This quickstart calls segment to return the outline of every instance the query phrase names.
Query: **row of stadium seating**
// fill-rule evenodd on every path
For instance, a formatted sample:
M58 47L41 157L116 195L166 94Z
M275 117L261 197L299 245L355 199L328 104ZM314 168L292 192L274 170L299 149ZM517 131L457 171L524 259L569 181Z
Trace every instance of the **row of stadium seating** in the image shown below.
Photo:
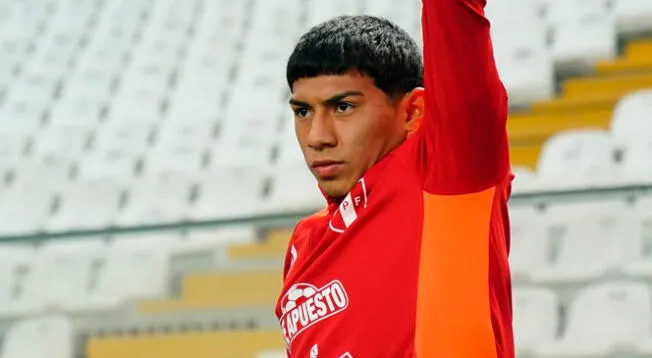
M48 242L37 248L25 245L3 245L0 249L0 317L14 317L27 313L37 313L53 307L72 313L117 309L134 300L151 299L136 306L143 315L220 307L270 305L275 301L280 285L280 276L277 264L257 269L188 274L181 282L178 297L170 297L171 263L175 257L204 252L214 261L220 258L227 262L278 262L283 258L289 231L272 231L263 244L257 243L250 227L236 230L197 232L184 237L178 234L117 237L107 242L103 239L66 240L60 243ZM550 204L543 210L533 206L517 206L512 209L512 238L511 261L513 274L516 284L530 282L558 289L595 281L612 275L652 279L652 259L649 248L650 223L652 219L652 199L644 197L633 204L620 200ZM149 283L145 287L140 284L141 280ZM588 255L592 260L583 260Z
M6 175L24 176L56 170L59 179L69 178L72 167L77 167L76 177L84 180L175 172L208 173L245 162L259 167L275 161L282 166L302 164L282 102L283 92L282 64L296 36L305 26L298 15L293 23L287 13L281 23L266 16L286 3L259 4L250 12L245 3L205 4L180 8L167 2L156 5L146 1L118 2L102 6L97 2L88 2L83 8L74 8L78 24L63 21L73 8L70 2L52 3L41 11L27 12L16 4L6 28L26 17L19 26L33 29L24 33L9 30L1 36L12 54L6 57L8 73L0 77L5 99L0 112L0 170ZM610 75L567 80L559 100L535 102L531 112L511 115L510 126L514 164L534 167L541 143L560 130L587 127L607 128L614 104L624 94L650 85L649 74L626 75L631 69L646 70L652 60L649 41L631 44L622 59L596 63L595 68ZM510 1L495 1L498 10L489 10L489 16L495 15L497 58L503 43L510 49L509 34L530 33L511 28L519 24L536 24L529 15L511 22L502 15L505 6L529 13L550 26L567 20L580 21L584 15L612 11L618 19L646 15L646 4L635 1L619 1L611 8L606 1L575 1L525 1L517 7ZM341 8L311 4L310 18L331 16L334 11L356 13L368 7L372 12L401 19L412 32L418 33L417 8L350 1L340 4ZM264 42L274 44L273 48L250 45L249 38L269 38L269 27L283 40ZM190 21L205 13L223 20L211 25L207 19L200 20L201 26ZM258 25L246 32L238 27L249 15ZM218 30L239 34L229 41L216 38ZM503 72L519 69L515 64L498 62ZM512 102L519 103L518 95L526 90L509 90ZM137 20L140 15L148 18L147 26ZM225 120L235 116L247 117L237 121ZM543 73L526 66L527 73ZM257 61L264 55L272 58L263 62ZM31 46L34 53L27 58L27 49ZM579 40L570 38L575 49ZM507 72L503 77L511 89ZM230 70L239 73L233 80ZM110 21L120 17L120 24ZM529 42L538 42L528 35Z
M539 357L610 357L619 354L631 357L645 357L652 353L652 333L650 329L652 301L652 291L649 284L638 281L625 281L619 280L595 284L579 289L573 295L561 295L544 288L518 288L514 290L514 319L517 354L518 358ZM112 335L91 337L85 345L85 356L92 358L103 358L121 356L138 357L178 357L190 354L194 357L264 358L283 357L283 345L279 330L247 330L213 331L208 330L173 333L143 333L135 335ZM67 358L73 356L77 337L72 321L62 316L46 315L14 323L6 334L1 356L9 358L42 357L45 351L50 358Z
M209 331L182 333L173 335L165 334L146 334L130 337L126 336L91 338L86 344L82 356L90 358L113 358L117 357L146 358L154 357L161 358L189 357L202 358L226 357L233 358L285 358L280 330L257 331L241 330L239 331ZM77 338L74 323L63 315L45 315L15 323L9 330L5 337L1 353L2 358L26 358L33 357L66 358L75 356Z

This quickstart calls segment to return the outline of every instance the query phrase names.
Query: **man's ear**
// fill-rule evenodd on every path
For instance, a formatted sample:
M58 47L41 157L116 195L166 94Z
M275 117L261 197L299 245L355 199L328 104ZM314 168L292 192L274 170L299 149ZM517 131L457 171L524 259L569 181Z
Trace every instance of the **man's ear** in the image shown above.
M424 88L418 87L406 94L404 101L406 114L405 127L409 135L415 132L421 125L423 120L425 109L425 93Z

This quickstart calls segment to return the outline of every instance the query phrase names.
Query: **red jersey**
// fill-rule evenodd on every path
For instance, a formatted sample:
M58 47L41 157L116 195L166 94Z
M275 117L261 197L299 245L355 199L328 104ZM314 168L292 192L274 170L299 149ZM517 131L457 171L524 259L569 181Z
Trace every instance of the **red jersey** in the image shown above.
M493 56L489 23L484 14L485 0L424 0L422 14L424 49L426 112L422 125L408 140L373 166L344 199L337 201L327 198L328 208L298 223L289 245L284 270L284 285L276 307L290 357L331 358L409 357L430 358L514 358L511 306L511 283L508 263L509 229L507 206L511 183L506 125L508 96L498 76Z

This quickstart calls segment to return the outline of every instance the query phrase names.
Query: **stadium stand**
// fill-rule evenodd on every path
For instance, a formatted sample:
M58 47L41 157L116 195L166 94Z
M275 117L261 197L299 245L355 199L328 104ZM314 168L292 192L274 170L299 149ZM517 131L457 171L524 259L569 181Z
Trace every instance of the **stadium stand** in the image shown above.
M284 356L282 339L272 311L280 283L280 266L293 223L302 215L319 209L323 200L303 162L285 106L284 62L298 36L316 22L341 14L373 14L391 18L420 41L419 0L273 0L0 0L0 240L0 358L188 357L273 358ZM652 2L647 0L488 0L487 14L491 18L497 63L510 97L509 135L516 178L512 206L512 253L516 342L519 358L650 356L652 352L651 310L652 246Z

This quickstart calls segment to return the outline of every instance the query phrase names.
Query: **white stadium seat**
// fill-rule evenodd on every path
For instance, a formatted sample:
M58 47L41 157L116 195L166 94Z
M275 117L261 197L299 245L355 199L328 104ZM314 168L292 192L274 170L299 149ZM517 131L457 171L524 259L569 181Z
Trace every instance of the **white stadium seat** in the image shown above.
M73 358L75 355L75 336L74 327L72 321L66 317L55 315L49 315L32 318L28 320L18 322L11 326L4 340L1 352L2 358Z
M325 206L327 202L319 189L316 180L306 165L301 164L293 166L279 166L275 167L269 196L258 210L262 213L271 212L276 213L289 212L316 211Z
M14 186L2 192L2 200L0 200L0 235L15 235L32 234L42 231L50 215L55 199L55 194L52 188L47 188L42 185L33 183L33 184Z
M556 25L564 22L565 21L581 18L588 16L601 15L606 15L608 10L606 0L548 0L545 13L546 21L549 25Z
M586 129L562 132L549 139L542 148L537 167L539 184L553 190L583 188L610 185L614 182L615 162L614 157L615 147L614 142L608 132L598 130Z
M636 232L637 236L634 239L639 243L639 256L624 266L624 271L628 276L640 278L648 281L652 281L652 247L649 238L652 237L652 197L647 196L638 200L635 205L636 214L634 214L636 222Z
M197 199L194 205L188 208L190 217L197 220L244 217L251 216L254 210L262 204L262 197L265 175L254 168L232 168L208 175L199 181L199 189Z
M557 298L551 290L531 288L522 288L513 290L514 336L517 355L519 357L533 354L540 345L554 341L557 336L559 325L560 316L559 311L559 303Z
M34 138L33 153L38 156L52 155L54 152L58 158L76 159L86 151L90 140L90 129L83 127L79 127L73 124L61 124L56 126L50 127L42 131Z
M45 103L34 101L33 99L17 98L8 97L0 108L0 133L7 133L15 135L27 136L39 130L43 124L43 118L47 107Z
M154 126L150 123L117 122L115 123L109 123L105 126L99 127L95 136L92 147L97 151L118 151L122 152L129 151L137 153L146 150L150 143L153 136Z
M271 160L274 141L272 137L264 138L259 138L242 135L244 136L234 138L230 136L225 136L225 138L217 141L210 153L211 157L210 166L210 171L219 171L225 167L241 166L244 163L256 167L262 167L269 166Z
M79 158L80 168L78 169L77 178L83 180L98 180L105 179L128 180L135 176L141 157L142 150L135 148L126 147L120 148L116 146L113 148L89 152Z
M613 59L616 55L616 37L615 28L611 16L604 14L594 14L562 22L556 25L554 39L552 46L552 57L556 63L564 65L590 65L601 60Z
M23 244L4 244L0 246L0 318L5 319L11 319L23 315L36 313L41 309L41 305L32 301L23 300L23 292L16 292L16 287L25 287L26 282L30 274L29 269L36 261L36 253L34 247Z
M634 139L649 139L652 135L652 121L649 120L649 114L652 110L652 90L641 90L625 95L619 102L614 110L613 118L611 124L611 130L615 138L621 142L628 142Z
M72 172L75 166L74 162L69 159L53 156L55 155L45 155L43 156L33 156L22 160L13 167L13 177L12 182L16 185L23 185L31 183L35 185L44 186L54 189L58 188L65 184L71 177Z
M181 172L187 172L198 173L205 169L207 158L207 149L210 142L191 142L168 145L169 144L159 142L149 150L145 157L143 171L147 175Z
M118 183L108 180L97 180L70 184L62 190L59 208L50 219L48 223L48 230L55 231L78 230L110 227L113 224L121 205L123 189Z
M510 252L509 258L512 275L515 281L526 281L531 279L532 273L545 267L549 260L550 242L545 234L544 215L536 208L532 206L517 206L510 208L510 225L511 229Z
M106 255L106 248L104 242L99 239L91 238L73 239L60 242L50 242L39 248L37 252L39 256L33 267L33 275L32 280L23 293L23 299L36 301L44 304L46 308L60 309L67 309L69 303L85 298L88 294L88 287L97 281L99 272L95 269L99 263Z
M537 352L537 357L544 358L567 357L611 357L620 352L633 350L637 342L650 335L649 322L651 318L650 311L651 302L649 288L643 284L621 282L616 282L592 286L582 291L571 304L570 309L567 328L560 340L552 343L542 345Z
M140 178L130 184L127 190L128 194L127 201L125 206L116 219L117 226L128 226L151 225L159 223L170 223L179 222L185 219L187 208L190 204L191 193L193 183L191 178L181 175L165 175Z
M622 32L633 32L633 33L652 30L652 5L649 1L633 0L614 0L613 4L613 12L617 22L617 29Z
M548 248L547 252L548 260L547 265L538 269L532 273L532 279L536 282L552 285L572 286L615 273L627 263L639 256L640 248L638 238L639 229L634 215L635 211L623 201L600 201L598 202L584 202L562 203L548 206L545 218L545 231ZM583 259L590 256L590 260Z

